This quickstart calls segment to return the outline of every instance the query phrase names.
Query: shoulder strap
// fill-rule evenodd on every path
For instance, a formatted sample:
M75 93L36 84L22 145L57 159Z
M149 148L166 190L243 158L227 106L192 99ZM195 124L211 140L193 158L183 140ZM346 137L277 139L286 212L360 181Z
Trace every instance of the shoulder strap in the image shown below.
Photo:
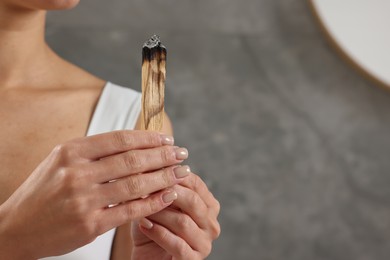
M127 129L134 129L141 110L141 93L128 88L122 87L108 82L104 88L98 102L91 120L87 133L88 136L111 131Z

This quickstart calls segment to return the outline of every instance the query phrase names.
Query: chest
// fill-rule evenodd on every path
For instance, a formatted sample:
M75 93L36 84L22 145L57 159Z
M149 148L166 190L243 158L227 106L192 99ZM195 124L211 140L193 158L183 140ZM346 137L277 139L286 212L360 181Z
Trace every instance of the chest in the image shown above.
M55 145L77 137L85 136L99 93L81 92L77 94L64 92L64 93L27 94L16 98L11 96L0 97L0 204L2 204L26 179L44 158L48 155Z

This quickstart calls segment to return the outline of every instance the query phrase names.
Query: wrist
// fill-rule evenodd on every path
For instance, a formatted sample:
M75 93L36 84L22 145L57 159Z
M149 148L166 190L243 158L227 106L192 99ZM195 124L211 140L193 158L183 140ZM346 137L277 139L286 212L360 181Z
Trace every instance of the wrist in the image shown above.
M15 217L10 217L12 214L6 208L5 202L4 204L0 205L0 259L11 259L15 260L30 259L30 257L26 256L26 252L20 247L24 244L20 236L19 238L18 235L11 231L11 218Z

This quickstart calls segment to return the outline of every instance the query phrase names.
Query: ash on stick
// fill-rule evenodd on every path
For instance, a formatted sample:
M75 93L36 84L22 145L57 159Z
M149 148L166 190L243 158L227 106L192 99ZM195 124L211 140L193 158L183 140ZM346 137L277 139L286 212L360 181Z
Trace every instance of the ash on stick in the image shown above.
M166 73L166 48L162 45L159 36L154 35L143 45L142 54L142 114L141 121L142 129L145 130L161 131L163 126L164 108L164 97Z

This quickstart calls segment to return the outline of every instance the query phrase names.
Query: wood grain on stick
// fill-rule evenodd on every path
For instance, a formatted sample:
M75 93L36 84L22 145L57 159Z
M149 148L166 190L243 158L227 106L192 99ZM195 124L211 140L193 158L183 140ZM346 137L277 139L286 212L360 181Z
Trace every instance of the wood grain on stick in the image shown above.
M140 125L138 130L146 130L161 131L163 126L164 108L164 95L166 71L165 67L166 63L166 50L164 46L162 46L158 36L153 36L143 45L142 56L142 108ZM115 238L115 242L113 245L113 252L112 259L131 259L131 250L128 250L128 245L132 244L131 238L129 235L131 232L131 223L127 223L117 228Z
M142 104L141 127L142 130L146 130L161 131L163 126L164 108L164 97L166 73L166 48L162 45L158 36L154 35L144 44L142 51Z

